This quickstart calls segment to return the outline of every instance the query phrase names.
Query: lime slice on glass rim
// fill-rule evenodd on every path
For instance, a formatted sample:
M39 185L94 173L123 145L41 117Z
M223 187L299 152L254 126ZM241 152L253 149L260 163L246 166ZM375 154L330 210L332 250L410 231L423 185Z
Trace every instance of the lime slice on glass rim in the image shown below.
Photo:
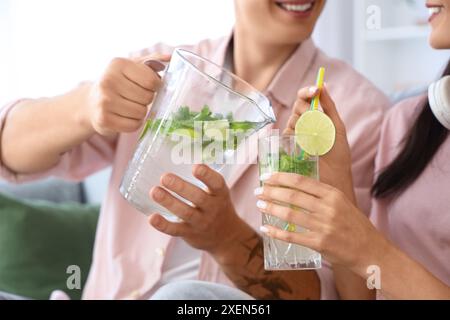
M303 151L310 155L317 156L323 156L331 150L335 142L336 134L336 129L331 119L324 113L318 110L309 110L302 115L297 121L295 127L295 135L296 143L301 147Z

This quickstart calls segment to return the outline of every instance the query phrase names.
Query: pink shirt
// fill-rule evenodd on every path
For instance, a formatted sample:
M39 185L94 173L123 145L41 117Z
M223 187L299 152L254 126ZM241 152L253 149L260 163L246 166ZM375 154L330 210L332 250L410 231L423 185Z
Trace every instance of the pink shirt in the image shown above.
M412 258L421 264L430 272L449 286L450 284L450 138L448 136L432 160L416 181L401 194L390 199L382 200L374 199L372 203L372 209L370 217L375 226L382 232L398 247ZM389 111L383 123L380 141L376 158L375 171L379 172L394 160L402 146L402 140L420 111L425 97L418 97L401 102Z
M102 207L98 225L92 266L84 293L84 299L116 299L139 298L151 290L161 277L166 259L171 253L173 239L150 228L146 217L131 207L122 197L119 192L119 186L128 162L133 154L139 132L129 134L121 134L116 143L109 143L103 138L97 135L62 156L61 161L50 171L31 176L17 175L1 165L1 175L6 179L17 182L52 175L70 179L80 180L104 167L112 165L113 169L108 191ZM352 149L353 169L357 196L361 207L368 213L370 206L369 190L372 185L375 153L383 114L389 103L386 97L369 82L345 63L328 57L313 45L312 40L306 40L300 46L279 71L265 92L272 102L278 120L275 127L284 128L289 116L299 88L314 84L318 68L324 66L327 70L327 81L331 93L335 100L348 131L349 141ZM249 165L241 168L239 177L230 185L232 197L237 211L243 219L256 229L262 223L253 192L258 185L258 174L256 165ZM228 37L217 40L205 40L193 46L185 46L185 48L206 57L219 64L223 64L229 41ZM232 285L213 258L207 252L202 253L198 278L202 280L223 283ZM326 265L318 272L321 279L322 295L324 299L337 298L331 269ZM141 55L155 52L170 53L174 48L159 44L136 54ZM10 106L2 111L0 126L3 122Z

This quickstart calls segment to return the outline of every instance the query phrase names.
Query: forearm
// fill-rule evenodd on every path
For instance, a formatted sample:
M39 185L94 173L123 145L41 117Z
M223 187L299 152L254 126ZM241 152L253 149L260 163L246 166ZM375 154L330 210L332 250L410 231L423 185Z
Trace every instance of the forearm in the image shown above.
M230 280L240 289L257 299L320 299L320 281L315 271L265 271L264 266L263 239L251 227L243 223L240 239L234 242L233 245L222 252L213 254L214 257Z
M336 287L340 297L343 300L374 300L376 297L376 291L368 289L365 278L363 278L344 267L338 266L333 266L333 270L335 279Z
M391 299L450 299L450 287L438 279L421 265L415 261L399 249L386 240L385 250L379 250L380 254L376 255L371 264L379 267L380 273L381 294L386 298ZM352 270L362 276L365 274L367 267L361 265Z
M333 271L337 290L341 299L346 300L372 300L376 298L376 291L368 289L365 278L362 277L354 273L346 267L333 265ZM352 203L356 206L357 202L353 186L351 170L347 169L347 175L342 177L342 179L336 183L337 188L341 190Z
M333 267L337 289L342 299L376 299L376 291L368 289L366 280L369 276L367 268L372 265L380 267L381 276L381 292L386 298L395 299L450 299L450 288L435 277L422 266L409 257L391 243L382 235L378 233L377 241L370 244L372 248L367 248L366 253L369 259L364 263L353 270L338 266ZM356 198L353 190L352 183L347 184L341 184L342 190L355 206L356 204Z
M8 115L1 136L1 153L2 161L8 168L17 173L26 174L35 173L49 168L58 162L60 156L75 146L81 143L93 135L94 131L83 117L80 111L85 103L91 84L84 84L66 94L57 97L33 100L25 100L14 106Z
M336 288L341 299L346 300L372 300L376 298L376 291L367 289L366 281L360 276L354 273L347 268L340 266L333 265L333 271L335 280ZM352 203L356 206L357 202L353 186L351 170L349 170L346 176L342 177L342 179L336 183L336 187L341 190Z

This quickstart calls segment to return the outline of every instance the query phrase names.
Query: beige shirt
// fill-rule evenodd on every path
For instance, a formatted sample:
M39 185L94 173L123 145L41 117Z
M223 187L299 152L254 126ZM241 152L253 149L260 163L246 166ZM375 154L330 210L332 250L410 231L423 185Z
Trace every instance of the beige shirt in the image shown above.
M9 180L18 182L52 175L70 179L80 180L107 166L113 166L112 174L106 198L103 203L97 230L93 261L84 293L84 299L123 299L144 297L158 282L164 272L164 263L171 254L173 239L149 227L146 217L137 211L123 199L119 192L119 186L127 165L133 154L139 133L121 134L116 142L112 143L97 135L63 155L60 161L53 169L31 176L18 175L1 166L1 176ZM366 213L370 210L370 197L369 192L373 178L375 152L378 141L381 122L385 111L389 104L387 99L381 92L344 62L329 58L314 45L311 39L304 41L279 71L265 92L271 101L278 120L275 127L284 129L299 88L314 84L318 68L324 66L327 70L326 81L348 131L348 136L352 151L354 180L359 204ZM258 212L253 191L258 185L258 175L256 165L243 166L239 177L230 185L232 197L237 211L243 219L256 229L261 223L261 217ZM226 50L229 43L229 37L216 40L205 40L195 45L183 47L223 65ZM213 258L208 253L202 252L198 278L202 280L228 284L232 285ZM322 299L337 298L331 269L326 264L318 273L321 279ZM152 52L170 53L174 49L161 43L136 54L143 55ZM0 129L8 112L14 105L2 109Z

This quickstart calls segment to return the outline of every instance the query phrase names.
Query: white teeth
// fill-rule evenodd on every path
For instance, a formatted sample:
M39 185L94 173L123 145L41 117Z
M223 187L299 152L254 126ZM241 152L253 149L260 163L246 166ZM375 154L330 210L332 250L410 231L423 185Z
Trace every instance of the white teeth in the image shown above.
M281 6L285 9L289 11L304 12L312 8L312 3L308 3L308 4L301 5L285 4L281 4Z
M434 14L439 14L441 12L442 8L443 7L433 7L429 8L429 14L430 16Z

